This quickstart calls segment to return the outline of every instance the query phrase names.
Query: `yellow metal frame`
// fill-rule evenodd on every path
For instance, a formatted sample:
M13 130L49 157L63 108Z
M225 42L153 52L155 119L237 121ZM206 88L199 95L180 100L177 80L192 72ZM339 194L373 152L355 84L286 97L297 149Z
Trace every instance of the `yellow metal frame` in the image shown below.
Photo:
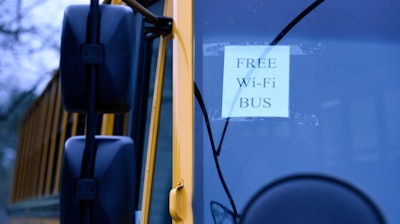
M193 223L192 199L193 191L193 109L193 23L192 14L193 10L192 1L182 0L165 0L164 15L174 19L172 36L173 40L173 128L172 132L173 144L173 171L172 180L173 188L170 192L170 213L174 223ZM141 224L147 224L149 212L152 182L154 169L154 162L156 151L159 117L161 102L162 84L164 69L165 52L169 37L161 37L158 58L151 119L146 163L145 178L142 201L142 205Z
M59 126L59 122L61 109L61 89L59 85L55 85L55 90L53 90L57 93L53 95L55 95L54 116L52 124L51 141L50 149L49 161L54 161L56 149L57 135L58 130ZM47 171L46 175L48 178L46 179L45 188L45 196L50 196L51 186L52 179L48 177L51 177L53 174L53 169L55 165L54 162L51 162L48 167L46 173Z
M15 171L10 200L11 203L17 203L20 201L37 199L49 197L53 193L58 193L58 178L55 182L55 186L52 191L53 172L54 168L57 164L53 163L55 156L57 150L59 152L57 163L61 164L62 147L64 139L67 123L68 112L63 112L63 130L60 138L59 133L59 122L61 110L61 94L58 82L58 73L56 70L53 78L49 83L40 97L35 102L29 111L20 128L19 134L18 155L15 167ZM55 178L60 177L57 171ZM58 142L60 146L56 148Z
M114 114L104 114L102 120L101 135L113 135L114 124L115 116Z
M193 90L193 1L183 0L173 0L173 16L174 20L173 29L173 158L173 176L172 180L173 188L170 192L170 212L173 219L173 223L193 223L193 216L192 205L194 177L193 154L193 125L194 113Z
M157 63L156 74L154 85L154 89L152 107L151 118L150 123L148 145L146 161L145 175L143 191L142 202L142 208L141 223L143 224L148 223L148 219L150 204L152 186L153 182L154 168L155 159L158 133L160 114L162 93L164 76L165 58L167 46L170 38L169 36L167 37L161 37L159 47Z
M54 194L58 195L59 191L60 181L61 177L62 157L64 149L64 143L66 139L66 131L68 120L68 113L65 111L63 111L62 121L61 125L62 125L61 135L59 140L62 144L59 144L58 155L56 173L55 179ZM74 113L76 114L71 115L73 116L73 122L72 131L71 135L73 136L76 135L77 124L78 118L78 114Z
M165 0L164 15L174 19L172 36L173 40L173 128L172 132L173 142L173 175L172 180L173 188L170 192L170 213L174 223L193 223L192 201L193 189L193 57L192 2L183 0ZM158 58L151 119L146 163L145 178L142 201L142 206L141 223L146 224L148 220L152 185L158 132L159 117L161 102L162 84L164 69L165 52L169 37L161 37Z

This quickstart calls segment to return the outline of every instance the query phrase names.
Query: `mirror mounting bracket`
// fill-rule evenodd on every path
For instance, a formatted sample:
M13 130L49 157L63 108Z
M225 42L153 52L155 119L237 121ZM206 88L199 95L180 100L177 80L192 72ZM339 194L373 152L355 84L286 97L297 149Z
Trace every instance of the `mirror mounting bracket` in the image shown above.
M156 34L162 35L164 36L169 35L172 31L172 26L173 22L172 18L168 17L160 16L157 24L155 24L155 29L157 32Z
M77 200L95 200L97 197L97 183L96 179L79 179L76 183L76 194L75 196Z
M168 17L160 16L158 16L154 14L139 3L135 0L121 0L124 2L129 6L135 11L139 13L144 17L145 21L155 25L148 30L149 32L154 34L166 36L172 32L172 25L173 23L172 18Z
M165 17L161 16L163 17L158 17L158 23L153 26L149 27L145 27L145 33L150 33L155 35L159 35L166 36L170 34L172 30L172 18L168 17Z
M91 65L89 64L96 65L103 64L104 62L104 46L101 44L86 43L81 45L81 62L84 64Z

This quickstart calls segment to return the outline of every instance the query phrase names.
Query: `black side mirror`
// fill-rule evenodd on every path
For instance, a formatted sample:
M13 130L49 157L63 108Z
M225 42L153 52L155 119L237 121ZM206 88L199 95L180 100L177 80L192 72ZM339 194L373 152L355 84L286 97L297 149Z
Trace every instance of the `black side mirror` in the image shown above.
M125 112L129 111L132 103L138 68L138 62L142 37L142 21L141 16L136 16L130 8L125 6L105 5L100 5L100 15L99 42L101 47L96 47L95 45L85 44L87 40L87 22L89 10L89 5L72 5L65 10L61 42L60 73L63 105L69 112L85 112L87 108L87 93L88 79L86 75L87 64L98 64L97 93L96 111L102 113L108 113Z
M61 185L62 190L60 196L60 217L61 223L85 223L80 220L82 216L83 210L82 202L89 203L92 208L93 218L93 223L133 223L134 219L135 183L135 167L133 163L135 159L132 140L128 137L114 136L97 136L95 141L97 146L96 160L93 177L93 182L88 180L78 183L81 173L81 163L85 146L85 136L71 137L66 143L65 147L63 161Z
M97 0L93 0L91 5L77 5L68 7L65 11L62 34L60 69L61 87L64 108L71 112L85 112L87 116L86 136L71 137L65 145L61 174L60 197L60 223L133 223L135 206L135 160L134 145L131 138L122 136L95 136L96 130L96 113L116 113L129 111L135 95L134 90L139 69L140 55L143 33L143 21L141 16L136 16L130 8L125 6L103 5L99 6Z

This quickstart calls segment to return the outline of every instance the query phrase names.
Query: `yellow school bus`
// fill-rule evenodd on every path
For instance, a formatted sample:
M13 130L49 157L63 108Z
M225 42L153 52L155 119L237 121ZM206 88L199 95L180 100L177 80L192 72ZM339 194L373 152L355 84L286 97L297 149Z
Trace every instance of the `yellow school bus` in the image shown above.
M60 69L56 71L48 86L27 114L20 128L17 155L9 207L10 223L247 223L399 223L400 190L400 69L399 65L400 39L399 1L357 0L303 0L299 1L267 0L234 1L222 0L128 0L99 3L92 0L89 5L69 6L65 12L61 42Z

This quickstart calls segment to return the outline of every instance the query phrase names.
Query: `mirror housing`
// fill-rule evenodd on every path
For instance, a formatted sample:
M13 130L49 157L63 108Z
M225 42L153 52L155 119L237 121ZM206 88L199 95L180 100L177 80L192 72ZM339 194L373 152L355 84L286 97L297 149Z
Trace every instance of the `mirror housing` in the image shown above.
M60 75L63 105L66 111L84 113L87 108L87 89L89 80L86 73L87 65L96 64L98 68L96 112L103 113L112 113L125 112L129 111L133 100L134 87L136 82L139 64L140 50L142 45L143 23L141 16L136 16L130 7L125 6L105 5L100 5L100 31L99 40L100 48L86 43L87 24L89 9L89 5L72 5L65 10L61 40Z
M123 136L96 136L95 140L97 148L93 180L95 180L94 184L79 185L79 181L82 167L81 164L85 147L85 136L76 136L68 139L65 145L62 170L60 200L60 216L61 223L80 223L80 217L82 198L94 198L93 200L89 199L85 201L91 200L93 208L93 218L94 223L132 223L134 222L135 180L135 167L134 163L135 159L134 148L134 144L131 138ZM93 188L93 191L86 189L78 189L82 186L83 187ZM85 190L92 193L88 195L84 195Z

